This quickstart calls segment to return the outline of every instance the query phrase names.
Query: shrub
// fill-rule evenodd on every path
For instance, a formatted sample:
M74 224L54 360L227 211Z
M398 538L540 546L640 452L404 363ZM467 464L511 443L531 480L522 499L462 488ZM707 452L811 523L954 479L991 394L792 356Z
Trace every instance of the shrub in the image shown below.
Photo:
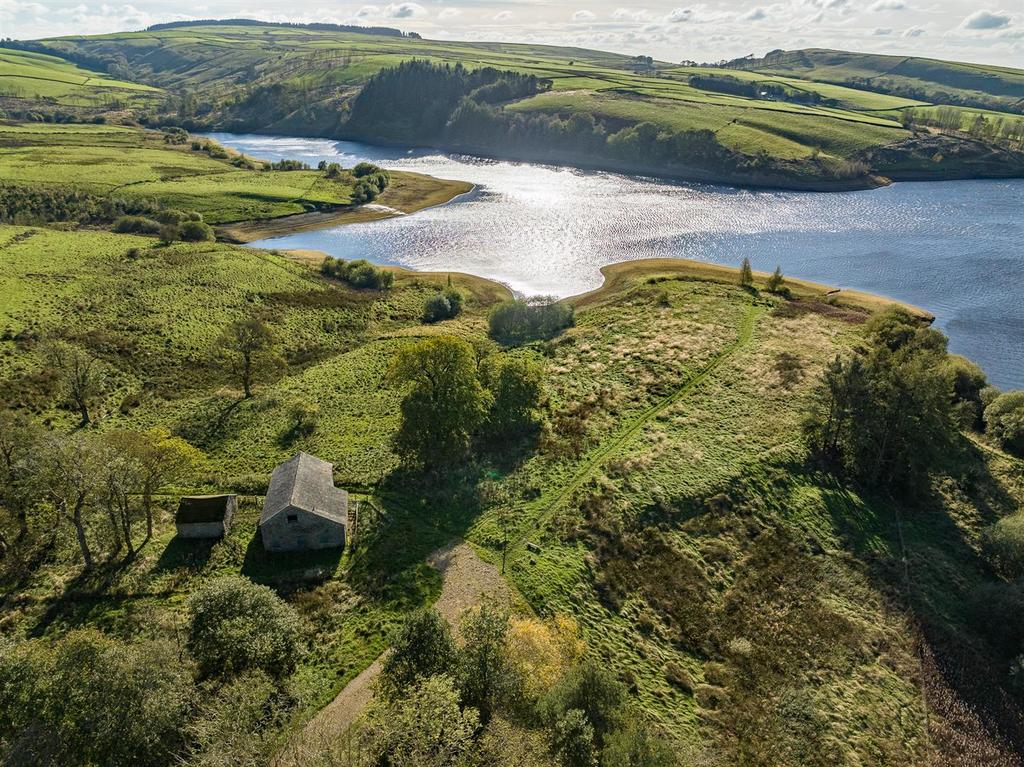
M1005 449L1024 455L1024 389L1000 394L985 408L984 417L987 433L999 442Z
M380 290L390 288L393 283L394 277L393 273L376 267L362 259L348 262L341 259L325 258L321 266L321 273L329 277L343 281L355 288L371 288Z
M0 737L5 764L106 765L113 767L159 767L175 763L174 755L181 747L181 733L191 709L194 691L187 666L180 663L174 649L160 642L124 643L90 629L73 632L57 640L32 640L17 644L0 644Z
M489 318L489 331L492 338L507 346L516 346L530 341L551 339L574 322L574 313L571 304L541 300L532 301L512 300L500 304L491 311Z
M177 225L171 224L165 224L159 228L159 238L162 243L166 244L170 244L180 239L181 233L180 229Z
M162 224L171 224L176 225L180 224L184 221L189 220L189 214L181 210L168 208L157 211L153 217Z
M287 675L293 670L300 653L301 626L297 614L268 587L254 584L241 576L226 576L206 582L190 598L188 604L188 645L203 676L231 676L245 669L260 669L275 677Z
M296 437L308 437L316 432L320 416L320 408L315 404L306 402L302 400L297 400L290 405L288 416L290 424L289 436Z
M450 672L456 660L456 648L447 624L436 610L425 609L414 612L406 619L384 662L381 674L381 685L386 697L397 699L412 687L420 683L424 678Z
M152 219L141 216L129 215L120 217L114 222L113 231L117 233L150 234L156 234L160 231L161 227L160 223Z
M1001 519L984 530L982 534L982 545L991 562L1006 577L1014 579L1024 575L1024 513L1018 513Z
M625 688L607 669L593 661L586 661L572 669L557 683L541 704L541 713L546 720L553 723L562 720L570 711L577 709L583 712L594 731L595 738L600 745L604 736L613 730L621 719L627 697Z
M180 238L184 241L189 242L210 241L214 240L214 233L212 227L201 221L191 219L182 223L180 227Z
M462 310L462 297L460 293L452 288L426 298L422 318L424 323L432 323L456 317Z

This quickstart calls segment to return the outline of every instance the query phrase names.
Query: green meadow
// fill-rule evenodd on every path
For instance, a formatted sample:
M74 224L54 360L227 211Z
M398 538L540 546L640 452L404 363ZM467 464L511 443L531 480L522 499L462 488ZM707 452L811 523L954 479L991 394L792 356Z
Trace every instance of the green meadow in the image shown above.
M143 106L161 97L159 90L150 86L114 79L105 75L83 69L61 58L32 52L1 49L0 54L0 97L18 100L33 100L70 107L96 107Z

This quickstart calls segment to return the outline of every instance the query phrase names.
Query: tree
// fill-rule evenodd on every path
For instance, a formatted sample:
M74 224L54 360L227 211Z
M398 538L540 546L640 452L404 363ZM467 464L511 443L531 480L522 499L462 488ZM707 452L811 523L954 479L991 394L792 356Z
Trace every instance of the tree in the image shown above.
M205 582L188 600L188 646L203 676L231 676L248 669L259 669L274 677L285 676L293 670L300 654L301 622L295 611L266 586L258 585L241 576L225 576Z
M161 488L187 477L200 466L204 458L203 453L183 439L172 435L165 429L157 427L143 432L132 432L124 431L111 433L106 438L111 445L137 464L136 484L132 491L140 494L147 525L146 541L153 536L153 497Z
M772 293L778 293L782 292L785 280L780 266L777 266L776 269L768 279L766 283L767 290Z
M174 763L182 745L181 733L195 699L188 666L180 663L173 649L163 642L123 643L90 629L71 633L59 639L32 640L2 648L0 652L0 742L5 764L108 765L112 767L163 767Z
M481 721L486 724L500 703L518 704L522 694L522 680L517 667L511 663L508 648L509 614L488 603L468 613L462 620L461 633L464 642L459 654L459 687L463 702L479 710Z
M447 624L436 610L424 609L412 613L405 621L384 662L380 677L382 689L387 697L398 699L410 688L416 685L424 678L450 672L456 660L456 648Z
M94 567L94 559L87 532L90 522L105 486L105 469L112 457L110 451L102 447L96 440L80 435L61 436L52 434L44 440L40 450L41 470L41 483L60 520L70 523L75 530L76 538L86 569Z
M997 396L985 410L984 415L987 433L1002 444L1007 449L1024 455L1024 390L1018 390L1004 393Z
M867 348L848 360L836 360L828 366L814 394L804 430L813 453L874 490L899 490L911 493L919 492L924 485L927 472L950 451L957 433L951 375L946 365L945 336L923 325L902 309L891 309L874 316L865 326Z
M425 323L433 323L458 316L462 308L462 295L456 290L449 288L444 291L440 291L426 299L422 318Z
M649 725L631 720L627 725L612 732L608 735L601 757L601 767L675 767L680 763L672 748L663 740L652 733Z
M1018 513L1004 517L983 530L981 538L983 548L994 567L1008 579L1015 580L1024 575L1024 513Z
M360 740L365 749L365 761L359 761L369 767L456 767L472 746L472 738L478 727L478 714L473 708L460 709L458 692L451 678L446 675L426 677L418 685L406 690L404 695L398 700L379 699L371 704L359 735Z
M392 380L411 385L401 404L402 421L394 440L399 451L424 465L436 465L458 459L468 448L470 437L484 419L489 397L478 381L475 354L469 343L453 337L438 337L407 346L398 353L391 367L390 376Z
M595 742L601 747L605 738L621 721L627 697L625 688L608 670L594 661L588 660L576 666L566 673L550 691L542 703L541 710L546 720L553 723L561 720L572 710L581 710L585 715L587 721L593 728Z
M83 350L66 342L58 341L50 345L46 353L49 362L59 376L64 394L68 400L78 411L81 417L81 425L88 425L91 421L91 405L104 394L107 382L107 375L101 362Z
M562 767L591 767L595 764L594 729L588 720L586 715L581 709L571 709L563 714L554 724L552 731L552 749L558 756Z
M578 663L584 649L577 626L570 618L557 616L549 620L542 620L531 617L511 619L508 642L510 661L519 668L527 698L537 701L553 687L566 671Z
M489 333L493 339L507 346L517 346L535 340L549 340L574 323L574 311L571 304L556 301L552 299L538 298L530 301L514 300L501 303L493 308L489 316Z
M34 501L36 486L33 462L41 436L39 429L26 418L4 409L0 414L0 507L13 516L17 527L15 542L20 542L28 533L28 512ZM9 543L0 526L0 559L6 553Z
M752 288L754 283L753 273L749 259L750 258L744 257L740 270L739 281L740 286L746 288Z
M226 360L233 377L242 385L245 399L252 397L252 385L258 380L270 377L282 368L282 359L274 353L275 339L269 327L259 319L250 318L233 322L220 337L218 345Z
M535 426L537 422L536 414L544 396L542 367L526 357L511 357L504 355L492 355L484 360L481 366L481 376L483 384L491 393L492 403L486 419L485 427L489 437L493 439L501 439L520 436Z

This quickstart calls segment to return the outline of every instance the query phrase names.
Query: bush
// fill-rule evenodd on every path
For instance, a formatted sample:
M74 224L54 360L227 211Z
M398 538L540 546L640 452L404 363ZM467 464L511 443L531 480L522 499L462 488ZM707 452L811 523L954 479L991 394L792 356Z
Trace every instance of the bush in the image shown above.
M105 765L112 767L159 767L176 763L175 755L181 749L181 733L192 706L194 690L187 665L180 663L174 648L155 642L129 644L108 638L94 630L75 631L57 640L33 640L18 644L0 644L0 742L4 764Z
M555 723L562 720L570 711L577 709L583 712L593 729L596 741L600 744L608 733L615 729L622 716L627 697L625 688L607 669L593 661L586 661L572 669L559 681L542 702L541 713L548 722Z
M212 228L204 222L190 219L182 223L180 227L180 238L184 241L189 242L210 241L214 240L214 233Z
M187 212L175 209L163 209L158 211L154 214L154 218L162 224L168 224L177 225L191 218Z
M157 234L161 228L161 224L155 220L141 216L129 215L120 217L114 222L113 231L117 233L148 234Z
M1019 513L1004 518L985 529L982 534L982 544L986 554L996 569L1008 578L1014 579L1024 575L1024 513Z
M386 697L397 700L403 696L407 690L419 684L424 678L451 672L456 659L456 648L447 624L435 609L423 609L415 612L406 619L384 662L380 677L382 689Z
M158 236L161 242L165 244L170 244L181 238L181 230L177 225L171 224L165 224L160 227Z
M380 290L390 288L393 283L394 277L393 273L376 267L363 259L347 262L341 259L325 258L321 266L321 273L326 276L343 281L355 288L371 288Z
M422 318L424 323L433 323L456 317L462 310L462 295L454 289L448 289L427 298L425 302Z
M572 306L568 304L541 300L532 301L512 300L500 304L493 309L489 317L489 331L492 338L507 346L514 346L537 340L549 340L574 323L574 314Z
M1019 390L999 394L984 411L984 418L986 426L986 432L995 439L1006 449L1019 454L1024 454L1024 390Z
M272 676L281 677L292 672L300 654L301 625L297 614L268 587L254 584L241 576L226 576L209 581L191 596L188 603L188 645L203 676L231 676L247 669L260 669Z

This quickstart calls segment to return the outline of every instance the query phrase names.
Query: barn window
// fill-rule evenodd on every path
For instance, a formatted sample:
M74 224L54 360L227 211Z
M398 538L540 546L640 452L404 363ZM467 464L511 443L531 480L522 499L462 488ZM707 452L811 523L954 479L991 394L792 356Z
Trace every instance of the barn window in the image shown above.
M287 517L287 522L290 523L295 523L299 520L297 514L288 514Z

